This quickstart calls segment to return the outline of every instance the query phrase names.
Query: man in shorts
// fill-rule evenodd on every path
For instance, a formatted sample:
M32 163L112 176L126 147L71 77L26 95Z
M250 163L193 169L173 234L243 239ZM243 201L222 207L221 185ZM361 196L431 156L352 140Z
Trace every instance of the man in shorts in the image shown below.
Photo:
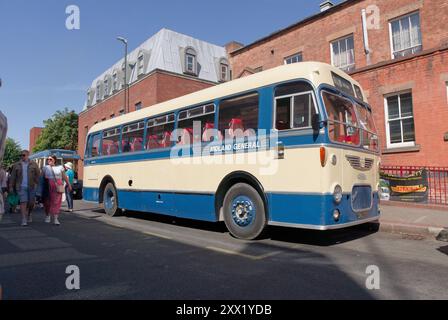
M36 163L29 160L29 153L26 149L21 152L21 160L14 164L10 177L9 186L10 192L15 192L19 195L20 201L20 205L22 216L22 226L27 226L32 220L32 210L33 210L36 198L36 190L39 182L40 170Z

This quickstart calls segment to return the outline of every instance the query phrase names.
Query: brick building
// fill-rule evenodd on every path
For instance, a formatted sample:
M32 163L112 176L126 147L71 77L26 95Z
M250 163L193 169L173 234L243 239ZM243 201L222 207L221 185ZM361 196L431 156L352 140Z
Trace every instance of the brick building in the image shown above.
M320 61L332 64L344 70L361 83L373 108L376 124L380 137L382 153L382 164L388 165L448 166L448 29L444 22L448 16L448 0L348 0L335 6L329 1L324 2L319 13L294 24L246 46L233 45L233 51L229 51L231 66L235 78L284 64L302 61Z
M30 151L31 153L36 144L38 138L42 132L43 128L39 127L32 127L30 131L29 152Z
M79 115L79 133L78 137L79 153L83 159L85 140L89 129L96 123L130 112L203 89L230 80L230 65L227 59L226 49L167 29L163 29L130 53L127 58L128 64L126 68L127 80L129 85L127 102L125 106L124 73L124 58L94 80L87 94L87 101L83 111ZM83 169L80 165L79 176L83 175ZM127 112L126 105L130 106Z

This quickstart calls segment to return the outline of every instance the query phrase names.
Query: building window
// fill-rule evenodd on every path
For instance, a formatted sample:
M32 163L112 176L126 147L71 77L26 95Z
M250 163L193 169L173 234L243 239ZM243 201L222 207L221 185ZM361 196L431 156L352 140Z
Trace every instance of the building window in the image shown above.
M144 54L142 51L138 57L138 63L137 61L138 67L137 72L138 70L138 75L140 75L144 74Z
M116 70L113 74L112 79L112 85L113 91L117 91L118 89L118 75Z
M386 115L386 125L387 147L398 147L415 146L415 133L413 111L412 93L410 92L387 96L385 99Z
M355 69L354 46L354 42L353 35L331 42L331 55L332 65L339 68L344 71L347 72L353 71Z
M120 117L121 116L124 115L124 109L121 109L119 112Z
M136 111L141 110L142 106L142 104L143 103L139 102L135 104L135 109Z
M197 56L195 50L191 48L187 48L185 52L185 71L188 73L196 75L197 73Z
M104 95L105 97L108 96L109 92L109 81L110 80L106 79L104 81Z
M219 81L223 82L231 80L230 79L230 72L229 63L226 58L221 58L219 62Z
M302 53L298 53L284 59L284 64L289 64L301 62L303 61L302 58Z
M96 87L96 100L97 102L101 100L101 86L99 82Z
M115 114L111 114L110 116L110 120L111 119L115 118Z
M418 12L411 14L392 21L390 23L390 28L392 47L392 58L396 58L403 57L407 55L416 53L422 51L422 41L420 25L420 20L419 13Z

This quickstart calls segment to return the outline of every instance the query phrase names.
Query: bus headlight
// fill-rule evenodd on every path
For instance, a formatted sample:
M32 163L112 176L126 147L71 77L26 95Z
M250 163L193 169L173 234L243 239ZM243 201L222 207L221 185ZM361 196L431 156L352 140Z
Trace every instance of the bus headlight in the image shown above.
M333 218L335 222L338 222L340 219L340 211L337 209L336 208L333 212Z
M342 201L342 187L340 185L336 185L333 194L333 198L335 203L338 204Z

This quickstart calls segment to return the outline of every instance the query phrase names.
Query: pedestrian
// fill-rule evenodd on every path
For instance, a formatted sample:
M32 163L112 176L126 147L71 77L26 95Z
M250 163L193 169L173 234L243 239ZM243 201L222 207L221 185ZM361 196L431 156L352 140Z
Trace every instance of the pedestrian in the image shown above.
M64 167L66 171L65 172L68 178L69 184L66 184L65 189L66 198L69 211L69 212L73 212L73 189L74 177L75 175L73 169L73 165L71 162L67 162L64 166ZM71 187L69 190L69 186Z
M40 170L38 166L35 162L29 160L29 151L24 149L21 153L21 160L13 165L9 182L9 192L18 194L22 216L22 226L26 226L32 222L32 211L34 207L37 187L39 182Z
M64 166L57 166L56 163L57 158L52 154L47 160L47 165L42 169L42 174L45 179L45 189L47 189L43 191L43 199L46 216L45 222L50 224L52 215L55 225L60 225L59 217L62 200L62 194L65 193L65 190L63 182L65 181L68 186L68 190L71 191L72 189L67 176L63 167Z
M4 213L6 208L6 202L8 187L8 173L5 169L5 167L3 164L0 169L0 202L1 200L3 206L0 210L1 211Z

